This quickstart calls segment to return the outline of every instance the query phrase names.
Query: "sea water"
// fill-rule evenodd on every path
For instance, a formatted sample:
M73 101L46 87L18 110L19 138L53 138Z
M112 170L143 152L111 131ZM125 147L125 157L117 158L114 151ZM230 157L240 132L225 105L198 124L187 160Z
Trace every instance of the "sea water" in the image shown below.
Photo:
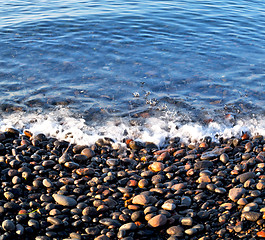
M264 108L265 60L265 4L261 1L193 0L166 0L162 1L148 0L143 1L109 0L86 1L74 0L0 1L0 126L2 130L12 126L22 131L28 129L35 133L43 133L80 144L91 144L99 137L110 137L117 141L129 138L153 142L162 146L167 138L180 136L184 141L195 141L209 135L214 139L239 135L243 130L254 134L265 134Z

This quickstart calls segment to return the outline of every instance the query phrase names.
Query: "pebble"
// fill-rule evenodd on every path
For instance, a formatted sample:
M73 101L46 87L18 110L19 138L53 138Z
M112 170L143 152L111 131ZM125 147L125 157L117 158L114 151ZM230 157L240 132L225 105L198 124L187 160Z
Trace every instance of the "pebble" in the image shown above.
M76 200L71 197L66 196L58 194L53 194L52 196L56 202L60 205L68 207L72 207L77 205L77 204Z
M16 228L15 223L14 225L13 221L9 220L4 220L2 223L2 228L6 231L14 231Z
M182 237L184 234L184 230L181 226L177 225L179 226L172 226L167 229L167 234L176 236L177 237Z
M182 225L187 226L192 226L193 224L193 219L190 217L183 217L180 222L181 222Z
M132 202L133 204L146 205L150 202L150 197L146 195L142 194L138 195L136 195L132 200Z
M2 228L0 239L11 237L15 239L25 239L29 236L38 240L61 239L143 239L155 237L159 239L235 239L264 237L264 196L265 176L263 172L265 168L264 137L253 138L249 136L243 140L239 138L223 139L216 143L206 137L202 143L197 142L187 145L174 138L169 140L168 145L160 150L153 144L129 140L125 140L126 144L114 144L111 139L103 138L91 146L76 145L40 134L36 136L14 134L12 132L4 133L0 148L1 193L0 212Z
M167 222L167 217L164 215L162 214L158 214L160 215L157 215L151 218L148 222L148 224L149 226L154 228L164 226Z
M131 222L129 223L127 223L123 225L119 228L119 231L123 231L121 230L127 231L131 231L137 229L137 225L135 223Z
M165 210L172 211L176 209L176 205L173 203L166 202L160 207Z
M240 181L241 183L245 183L247 180L252 179L257 175L253 172L248 172L238 175L236 179Z
M232 201L236 201L240 199L241 198L244 193L245 195L246 190L243 188L233 188L229 190L229 192L228 196Z
M250 211L248 212L244 212L241 214L241 218L244 220L246 220L254 222L258 220L261 215L261 213Z

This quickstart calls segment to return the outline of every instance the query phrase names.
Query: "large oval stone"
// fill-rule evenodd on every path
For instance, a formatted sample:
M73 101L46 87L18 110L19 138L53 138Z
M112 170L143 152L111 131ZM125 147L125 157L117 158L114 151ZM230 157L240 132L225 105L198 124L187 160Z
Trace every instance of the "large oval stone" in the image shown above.
M167 217L165 215L161 214L157 215L152 218L148 221L148 225L151 227L155 227L154 228L162 226L166 224L167 222Z
M77 201L74 198L58 194L54 194L52 195L54 199L58 204L63 206L72 207L77 205Z

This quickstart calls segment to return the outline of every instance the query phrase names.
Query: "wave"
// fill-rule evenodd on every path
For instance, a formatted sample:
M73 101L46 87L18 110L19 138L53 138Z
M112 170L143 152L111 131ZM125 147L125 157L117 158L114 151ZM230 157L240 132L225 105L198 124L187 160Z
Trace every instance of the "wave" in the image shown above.
M170 138L178 137L185 143L200 141L206 136L210 136L214 141L218 141L219 137L228 138L241 136L242 132L247 132L253 136L258 134L265 135L265 121L261 116L253 118L235 120L235 116L227 115L223 120L215 121L211 120L206 122L183 121L183 116L174 115L174 113L166 112L162 115L158 116L152 116L147 113L139 115L139 117L110 117L106 119L102 118L90 121L86 121L83 117L72 112L66 108L58 108L51 111L26 113L24 112L17 112L10 114L2 114L0 122L0 128L3 132L7 127L12 127L17 129L22 132L27 129L34 134L43 133L48 136L55 137L61 140L66 140L73 143L84 145L91 145L100 138L107 137L112 139L116 142L123 142L128 138L145 142L152 142L162 148Z

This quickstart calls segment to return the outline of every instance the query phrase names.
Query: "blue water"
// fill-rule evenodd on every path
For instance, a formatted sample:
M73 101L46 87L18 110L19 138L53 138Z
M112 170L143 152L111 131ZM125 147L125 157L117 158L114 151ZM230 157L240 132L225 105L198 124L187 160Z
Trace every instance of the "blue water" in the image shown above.
M40 0L28 1L6 1L0 0L0 98L1 114L4 118L7 113L21 111L26 114L32 112L52 111L57 107L67 108L73 115L90 120L100 119L104 117L128 117L146 112L163 114L168 111L180 114L192 121L204 120L205 116L214 119L230 114L239 118L251 117L264 114L265 54L265 5L264 1L190 0L168 0L160 1L150 0L138 1L112 0L82 1L75 0L53 1Z

